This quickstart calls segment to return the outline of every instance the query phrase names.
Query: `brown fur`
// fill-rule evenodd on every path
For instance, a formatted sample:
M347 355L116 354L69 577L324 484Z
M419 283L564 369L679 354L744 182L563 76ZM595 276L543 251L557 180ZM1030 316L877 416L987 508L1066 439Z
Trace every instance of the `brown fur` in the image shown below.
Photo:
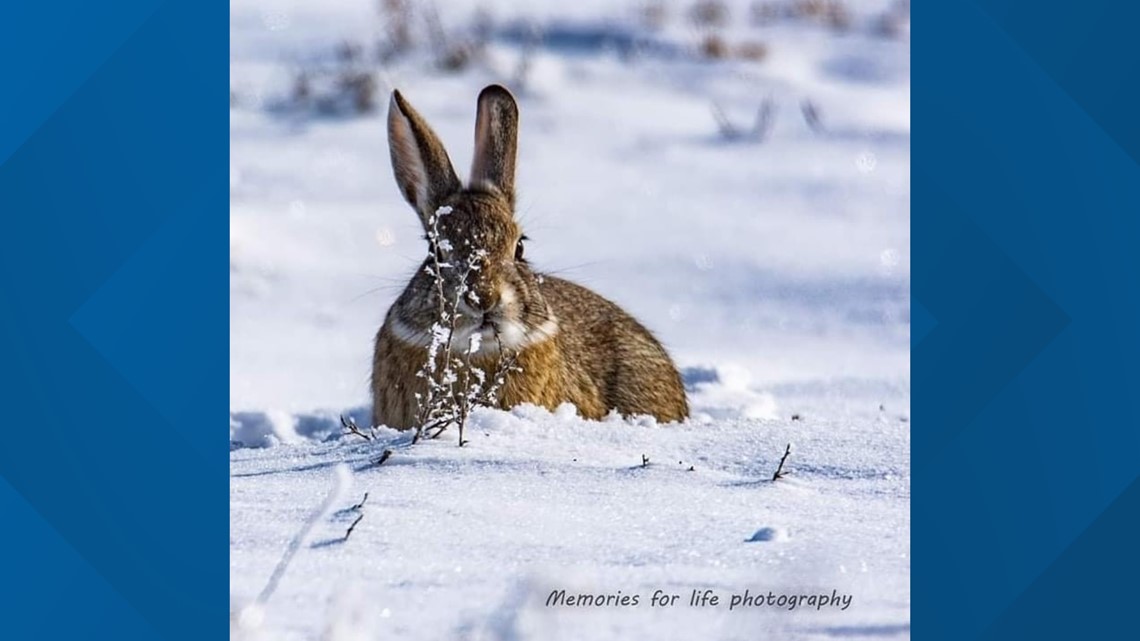
M565 402L573 403L585 418L600 419L613 409L625 416L645 414L664 422L684 420L689 412L681 377L665 350L647 329L609 300L577 284L533 272L522 253L522 234L513 214L518 112L514 100L502 86L485 88L478 100L475 155L470 188L459 186L445 150L427 124L398 93L394 93L389 116L389 139L395 177L403 194L419 213L426 230L437 230L442 242L431 248L440 262L454 267L443 274L443 294L448 305L465 281L470 291L462 298L458 324L468 331L487 326L514 328L526 345L516 353L518 370L508 375L497 404L503 409L527 402L552 409ZM417 376L429 355L424 342L440 310L440 292L428 269L435 263L429 256L390 309L376 338L372 382L374 424L403 429L414 427L420 415L416 394L426 394L426 380ZM498 353L484 350L471 363L488 373L496 371ZM464 282L462 266L473 264L479 266ZM557 323L557 332L548 337L542 330ZM450 213L438 216L440 206L450 207Z
M583 417L597 420L613 409L625 416L650 415L663 422L682 421L689 413L681 377L656 339L639 323L608 300L572 282L546 276L540 289L560 320L561 330L554 338L520 351L517 363L523 372L508 376L499 400L499 408L506 409L528 402L552 410L566 401L574 404ZM419 410L415 394L426 394L425 380L416 376L428 357L426 348L407 345L392 335L387 321L377 335L373 366L373 422L404 430L416 425ZM471 363L487 372L494 372L498 359L488 357Z

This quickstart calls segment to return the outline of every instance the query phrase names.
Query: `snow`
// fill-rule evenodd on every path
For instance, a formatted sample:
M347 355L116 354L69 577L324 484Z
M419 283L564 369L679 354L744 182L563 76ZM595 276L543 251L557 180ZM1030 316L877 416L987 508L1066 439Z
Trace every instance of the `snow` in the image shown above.
M424 255L423 229L392 180L384 120L387 89L396 85L442 138L461 177L470 165L475 97L484 85L511 79L522 51L508 36L491 40L488 63L457 74L437 71L418 53L384 68L376 113L360 117L316 117L272 108L289 90L290 72L348 39L374 38L384 31L372 1L245 0L231 4L231 82L237 99L231 113L231 584L235 637L254 639L536 639L909 637L909 319L909 39L872 36L867 26L890 2L850 2L855 26L842 35L797 19L752 28L744 1L728 3L736 17L725 37L761 39L770 51L763 62L697 60L690 54L699 33L681 19L688 3L669 3L675 17L661 32L647 32L636 19L641 2L484 3L502 24L524 18L573 39L602 28L652 39L646 54L629 61L610 49L551 45L535 51L520 105L519 217L529 238L527 256L539 269L579 282L618 302L656 332L684 372L693 417L682 425L662 425L647 417L584 422L571 407L475 411L459 448L454 432L412 445L409 436L380 427L373 442L341 434L341 413L366 426L372 339L386 311ZM850 607L727 607L745 589L751 594L850 594ZM746 130L766 98L775 106L772 128L763 143L719 135L711 104ZM545 606L554 592L639 595L637 607ZM446 29L466 25L475 4L435 2ZM257 600L292 540L312 522L271 595ZM825 130L816 132L799 113L804 99L816 104ZM689 606L693 589L719 594L719 606ZM655 591L681 596L673 607L651 605ZM352 470L351 490L338 483L335 472L343 462ZM770 480L790 443L784 478ZM326 515L317 510L331 492L336 499Z
M773 541L787 541L790 535L785 528L775 527L763 527L755 532L748 541L750 542Z

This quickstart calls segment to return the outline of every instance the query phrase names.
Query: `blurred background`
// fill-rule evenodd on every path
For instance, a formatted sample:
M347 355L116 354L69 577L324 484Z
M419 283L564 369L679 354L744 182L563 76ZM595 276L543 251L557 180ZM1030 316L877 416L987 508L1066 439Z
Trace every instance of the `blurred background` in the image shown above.
M461 177L466 176L471 158L476 95L486 83L504 83L517 95L521 112L518 215L531 241L526 252L536 268L579 282L620 303L659 335L695 387L700 381L724 383L703 389L744 416L763 416L781 399L806 388L840 398L879 389L909 397L909 249L910 39L908 2L897 0L579 0L572 3L436 0L235 0L231 4L231 409L292 412L366 404L373 335L426 250L418 220L395 188L388 153L385 121L389 92L398 87L441 136Z

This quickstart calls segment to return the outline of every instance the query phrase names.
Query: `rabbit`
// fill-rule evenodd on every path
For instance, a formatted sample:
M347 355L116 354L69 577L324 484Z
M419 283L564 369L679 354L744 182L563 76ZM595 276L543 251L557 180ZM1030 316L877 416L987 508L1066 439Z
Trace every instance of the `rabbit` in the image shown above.
M526 239L515 216L515 177L519 112L514 96L500 85L483 88L477 100L473 165L467 186L462 185L439 138L397 89L391 93L387 123L391 159L397 186L423 223L430 248L428 256L389 310L375 340L372 380L373 424L405 430L416 426L420 417L418 396L425 393L428 383L420 373L426 364L442 295L450 305L466 282L466 291L457 302L452 351L471 349L470 365L493 372L504 352L513 355L515 367L508 373L495 401L502 410L527 402L552 410L565 402L573 403L583 418L599 420L614 410L624 416L651 415L661 422L683 421L690 414L682 379L670 356L650 331L614 303L578 284L534 271L524 252ZM475 266L473 270L439 269L440 279L431 274L435 260L448 267Z

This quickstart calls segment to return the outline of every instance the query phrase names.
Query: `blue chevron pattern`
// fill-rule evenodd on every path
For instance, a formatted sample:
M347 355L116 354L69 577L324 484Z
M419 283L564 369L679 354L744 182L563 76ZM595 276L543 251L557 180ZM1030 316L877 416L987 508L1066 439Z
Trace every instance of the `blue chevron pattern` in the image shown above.
M1131 541L1140 540L1135 517L1140 511L1140 432L1132 393L1140 382L1135 365L1140 359L1140 266L1135 249L1140 236L1140 138L1134 115L1140 112L1139 53L1129 32L1140 10L1127 2L1037 3L1009 1L922 4L915 7L912 247L915 309L930 313L913 334L913 630L919 639L1116 638L1118 626L1135 627L1122 595L1135 594L1133 580L1140 555Z
M67 0L61 3L5 3L0 10L0 46L4 81L0 135L0 208L6 227L0 235L0 362L4 363L5 438L0 448L0 512L6 537L0 548L0 639L211 639L227 635L227 453L212 426L228 411L227 257L228 253L226 4L215 2L150 2L84 3Z

